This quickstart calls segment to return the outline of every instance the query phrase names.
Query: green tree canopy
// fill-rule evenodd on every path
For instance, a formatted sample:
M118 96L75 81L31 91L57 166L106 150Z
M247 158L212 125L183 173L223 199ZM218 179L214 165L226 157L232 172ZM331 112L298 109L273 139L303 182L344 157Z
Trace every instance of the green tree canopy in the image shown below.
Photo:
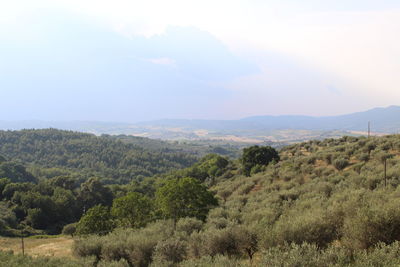
M28 182L37 183L37 178L32 175L31 173L27 172L24 166L20 164L13 162L4 162L0 163L0 178L5 178L3 177L9 178L12 182L16 183L17 182L21 183L22 182Z
M88 211L80 220L77 224L76 233L81 235L90 234L97 234L101 235L105 234L109 232L113 229L113 224L109 210L110 208L99 205L97 205L88 210Z
M147 197L141 194L136 192L132 192L123 197L115 199L112 206L111 213L118 221L121 226L136 228L144 226L151 220L153 209L153 204L151 200Z
M166 217L176 219L184 217L195 217L204 221L210 208L218 204L216 199L211 192L208 191L206 187L197 180L192 178L182 178L180 179L173 179L166 182L165 185L159 188L156 193L156 201L161 212Z
M103 185L98 178L89 178L86 182L81 184L80 192L78 196L83 205L83 209L86 210L98 204L106 206L111 206L113 197L111 190Z
M184 170L184 174L187 176L198 179L198 180L203 181L207 178L210 177L214 177L222 174L229 163L229 161L225 158L216 154L208 154L199 161L199 162L195 164L191 167Z
M246 148L243 149L243 154L241 158L241 161L244 173L246 176L250 176L252 168L258 165L267 165L272 161L274 160L279 161L280 158L278 152L273 148L269 146L260 146L262 147L255 145L257 146L253 146Z

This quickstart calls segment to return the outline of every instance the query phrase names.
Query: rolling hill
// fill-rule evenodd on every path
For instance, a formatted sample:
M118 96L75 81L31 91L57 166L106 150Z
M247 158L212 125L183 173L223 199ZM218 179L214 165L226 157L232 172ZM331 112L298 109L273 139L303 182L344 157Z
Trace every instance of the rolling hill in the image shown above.
M52 122L40 121L0 121L0 129L6 130L53 128L93 133L97 135L106 134L117 135L122 134L169 140L211 140L224 142L263 143L267 141L291 143L314 139L321 139L356 134L354 135L366 134L368 122L371 122L371 129L374 134L399 133L400 129L400 106L391 106L384 108L375 108L367 111L335 116L318 117L294 115L270 116L256 116L235 120L202 120L168 119L134 123L75 121L56 121Z

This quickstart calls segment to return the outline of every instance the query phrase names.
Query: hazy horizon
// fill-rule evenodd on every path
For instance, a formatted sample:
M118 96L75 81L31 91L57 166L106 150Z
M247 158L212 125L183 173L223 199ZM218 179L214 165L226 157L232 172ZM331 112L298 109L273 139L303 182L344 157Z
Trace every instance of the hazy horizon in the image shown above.
M38 0L34 3L23 0L3 3L0 14L0 91L2 98L0 109L0 120L83 121L125 122L129 123L161 119L235 119L263 115L290 115L331 116L363 111L378 107L397 105L393 99L400 99L399 53L400 1L337 1L329 3L314 0L296 1L208 1L137 1L93 1Z
M293 114L278 114L274 115L268 114L257 114L249 116L225 119L215 118L174 118L162 117L157 119L149 120L126 121L112 120L114 121L96 120L81 120L77 119L69 120L53 120L31 119L20 119L14 120L0 119L0 122L13 123L23 123L27 122L40 123L44 123L45 126L47 122L48 123L86 123L125 124L137 124L141 123L157 121L176 120L194 120L214 121L236 121L245 119L249 118L266 117L299 117L322 118L337 117L362 113L378 109L400 108L400 106L394 105L383 107L377 107L370 109L366 110L362 110L350 113L345 113L330 115L319 116L315 115Z

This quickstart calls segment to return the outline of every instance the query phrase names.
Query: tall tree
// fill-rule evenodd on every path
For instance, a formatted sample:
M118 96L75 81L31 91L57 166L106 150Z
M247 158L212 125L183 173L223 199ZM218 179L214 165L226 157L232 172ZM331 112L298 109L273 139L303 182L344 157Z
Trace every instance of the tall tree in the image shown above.
M138 228L146 225L151 219L153 208L153 204L151 200L147 197L141 194L136 192L132 192L125 196L115 199L112 206L111 213L117 220L120 225L126 227Z
M187 217L195 217L204 221L210 208L217 205L218 203L216 199L211 192L208 191L206 187L197 180L192 178L182 178L180 179L173 179L166 182L165 185L159 188L156 193L156 202L161 212L165 217L174 219L174 223L178 218Z
M80 191L78 196L81 202L82 202L83 210L86 211L90 208L96 205L100 204L106 206L111 206L112 201L113 197L111 190L103 185L97 178L91 178L81 185Z
M83 235L90 234L95 234L104 235L113 230L113 224L109 210L109 208L100 205L96 205L87 211L87 212L80 220L77 225L77 229L76 230L77 234Z

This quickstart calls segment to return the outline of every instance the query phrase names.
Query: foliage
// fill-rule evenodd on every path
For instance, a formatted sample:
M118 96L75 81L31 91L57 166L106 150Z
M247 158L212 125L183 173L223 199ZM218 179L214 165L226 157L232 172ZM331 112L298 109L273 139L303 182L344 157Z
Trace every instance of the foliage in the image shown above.
M8 178L11 182L16 183L28 182L37 183L37 178L32 175L31 173L27 172L24 166L14 162L4 161L0 163L0 178Z
M242 168L243 166L243 171L246 176L250 176L252 170L255 166L259 171L260 167L259 165L268 165L271 161L276 160L274 161L279 161L279 156L277 151L273 148L269 146L262 147L258 146L250 146L252 147L244 148L243 150L243 154L241 158ZM253 173L256 173L256 170L254 168Z
M1 266L14 267L86 267L92 265L90 260L77 260L49 257L36 257L24 256L19 254L15 255L11 252L6 252L0 251L0 260Z
M368 198L368 203L357 210L353 215L346 218L343 229L344 240L347 245L355 249L364 249L375 245L380 242L388 244L400 239L400 201L396 199L387 202L385 201L379 201L375 199L372 201Z
M118 221L120 226L136 228L144 226L152 219L153 214L153 204L151 200L147 197L141 194L136 192L132 192L123 197L118 198L114 200L112 206L111 213Z
M201 159L198 163L194 164L192 167L185 169L183 176L195 178L201 181L205 181L208 177L217 177L222 175L225 171L229 163L229 161L225 158L216 154L209 154Z
M87 213L82 216L76 227L76 233L80 235L96 234L103 235L109 232L113 229L113 224L109 210L109 208L100 205L96 205L87 211Z
M252 259L254 254L258 249L256 234L248 229L244 226L234 226L229 228L219 229L212 229L192 235L189 241L189 251L192 257L197 257L221 255L233 256L237 255L240 256L246 256Z
M119 229L105 236L98 236L96 235L76 240L73 249L75 255L82 257L94 257L98 263L101 259L106 262L110 262L124 260L131 266L148 266L151 262L157 243L166 240L172 233L172 226L171 222L165 221L150 224L146 229L129 230L127 229L123 230Z
M338 158L340 159L336 159L333 164L337 170L342 170L348 166L349 164L348 160L347 160L343 158Z
M144 138L136 138L134 142L124 142L116 138L105 136L98 137L90 134L52 129L38 130L0 131L0 154L11 160L16 160L45 168L58 168L67 169L70 173L78 171L85 173L85 177L98 177L113 183L125 183L141 177L148 177L189 166L195 162L197 157L188 151L177 150L171 145L158 145L151 147L148 143L157 143ZM19 182L23 177L27 180L28 176L12 175L2 172L3 163L0 163L0 178L6 177ZM10 166L18 172L19 165Z
M103 184L99 180L100 179L92 178L81 184L81 187L78 196L83 205L83 209L85 210L89 209L94 206L100 204L106 206L111 206L112 201L113 197L112 193L109 188L103 186Z
M400 255L399 243L400 239L400 186L400 135L380 137L347 137L305 142L282 148L279 152L280 160L273 164L256 164L250 170L251 178L240 173L241 161L232 161L216 155L208 155L192 166L184 169L137 180L127 185L105 185L95 178L81 181L72 175L53 170L47 174L35 168L34 174L46 175L47 180L39 179L37 183L17 183L4 178L0 180L1 197L0 208L0 229L6 233L16 229L30 229L37 231L31 227L45 227L47 232L51 227L61 228L66 224L88 220L90 210L80 219L84 206L100 207L96 221L110 222L108 232L115 226L114 221L124 228L117 228L104 235L80 236L73 248L78 256L92 259L100 266L315 266L398 266ZM153 203L154 211L148 214L141 206L147 207L147 203ZM138 223L142 211L148 220ZM386 162L386 184L384 180L384 162ZM222 199L218 206L214 195ZM114 210L111 215L107 208L112 205ZM153 222L161 218L168 219Z
M153 260L157 262L169 262L176 263L181 262L184 258L185 260L186 252L186 246L185 242L177 238L172 238L162 241L158 242L158 243L155 248L154 253Z
M179 232L183 232L187 235L191 235L194 232L199 232L201 229L202 231L203 223L202 221L195 218L191 218L187 217L186 218L182 218L177 222L176 229Z
M63 227L62 234L67 235L71 235L72 238L76 232L77 223L70 223L72 224L68 224Z
M207 188L198 181L192 178L180 178L167 181L164 185L157 190L156 195L156 201L162 215L166 218L171 218L175 220L185 217L195 217L202 220L205 220L207 214L210 209L218 204L212 193L207 190Z

